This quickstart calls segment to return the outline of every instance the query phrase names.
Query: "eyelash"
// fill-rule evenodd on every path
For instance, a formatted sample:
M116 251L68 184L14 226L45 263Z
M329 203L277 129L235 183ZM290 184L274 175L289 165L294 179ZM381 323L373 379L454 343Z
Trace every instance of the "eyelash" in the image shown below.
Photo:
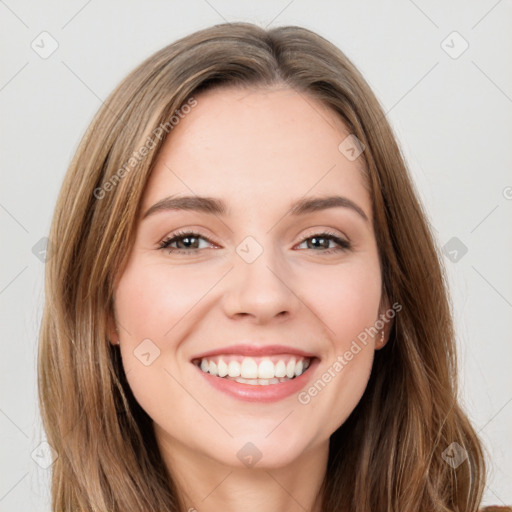
M169 248L170 245L185 238L200 238L207 241L209 243L215 245L209 238L204 236L199 233L190 231L179 231L172 235L172 236L161 241L159 245L159 249L164 250L168 250L171 255L171 253L186 254L195 253L202 249L190 249L186 250L173 248ZM350 242L341 238L335 234L327 231L312 234L302 239L299 245L313 238L324 238L333 241L338 244L338 248L331 248L320 252L326 255L329 254L350 250L351 246Z

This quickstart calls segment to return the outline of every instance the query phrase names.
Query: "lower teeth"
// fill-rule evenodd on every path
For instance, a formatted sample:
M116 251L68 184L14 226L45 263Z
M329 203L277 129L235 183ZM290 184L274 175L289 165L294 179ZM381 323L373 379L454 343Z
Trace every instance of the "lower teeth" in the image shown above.
M287 377L280 378L262 379L259 378L255 379L246 379L239 377L232 377L226 376L221 378L223 378L235 381L239 383L254 385L267 385L276 384L287 381L292 380Z

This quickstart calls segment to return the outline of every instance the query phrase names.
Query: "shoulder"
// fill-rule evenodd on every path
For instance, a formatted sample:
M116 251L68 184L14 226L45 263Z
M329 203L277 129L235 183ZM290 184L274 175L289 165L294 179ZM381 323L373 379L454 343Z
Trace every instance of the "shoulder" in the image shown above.
M489 506L481 509L480 512L512 512L512 507L504 506Z

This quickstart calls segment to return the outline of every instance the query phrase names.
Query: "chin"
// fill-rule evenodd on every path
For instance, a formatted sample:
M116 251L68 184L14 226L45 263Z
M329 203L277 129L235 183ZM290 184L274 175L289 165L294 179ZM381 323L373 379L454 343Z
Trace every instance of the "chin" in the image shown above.
M214 458L219 462L225 465L237 468L258 469L276 469L285 467L290 465L296 463L298 459L305 456L308 445L303 437L298 438L279 436L276 432L267 437L261 434L255 436L247 435L236 438L230 441L229 445L224 449L222 454L215 454Z

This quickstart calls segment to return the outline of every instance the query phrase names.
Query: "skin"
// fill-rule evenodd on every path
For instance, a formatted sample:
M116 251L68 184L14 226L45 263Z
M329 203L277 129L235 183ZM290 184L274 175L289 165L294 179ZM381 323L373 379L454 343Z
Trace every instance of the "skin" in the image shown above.
M370 337L366 346L307 404L300 404L296 394L274 403L245 402L226 395L210 386L190 361L195 354L247 340L293 346L316 354L321 360L310 383L322 376L366 327L373 326L388 305L381 288L381 272L372 222L371 202L362 172L362 157L350 162L337 148L349 133L337 115L315 100L283 86L266 89L217 88L196 96L198 104L173 130L163 148L144 194L134 247L115 290L115 313L124 368L135 398L153 420L156 437L166 463L183 494L185 505L200 511L320 511L317 496L326 470L329 437L352 412L366 389L379 336ZM163 210L142 219L144 211L169 195L199 195L223 199L229 207L226 216L183 210ZM336 194L348 197L366 213L367 221L350 208L336 207L299 216L285 215L293 201L306 197L319 197ZM201 239L195 252L178 242L183 254L160 249L158 244L179 230L198 232L214 243ZM263 253L250 265L237 254L236 247L249 235L263 248ZM145 366L133 353L144 339L149 339L161 352L151 364ZM311 244L311 237L327 229L351 244L351 248L325 254L338 244L323 237L319 247ZM263 455L256 465L248 469L238 458L237 452L250 441Z

